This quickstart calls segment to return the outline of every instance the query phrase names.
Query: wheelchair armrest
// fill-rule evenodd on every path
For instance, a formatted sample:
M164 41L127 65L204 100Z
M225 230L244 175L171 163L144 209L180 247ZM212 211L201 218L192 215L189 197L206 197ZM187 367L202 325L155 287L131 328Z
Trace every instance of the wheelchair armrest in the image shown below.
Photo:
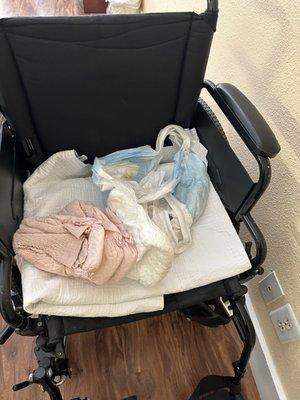
M204 86L255 157L259 167L259 177L257 181L253 181L226 140L218 129L213 120L209 121L207 114L200 103L197 109L194 122L201 140L208 150L209 172L216 189L230 215L234 221L244 223L251 236L256 248L256 253L254 257L250 256L252 266L251 270L242 275L242 279L247 280L254 276L263 272L261 266L265 260L267 253L267 245L262 233L251 216L251 210L262 196L270 183L271 171L270 157L274 157L280 152L280 146L269 126L255 107L237 88L229 84L214 85L211 81L205 81Z
M204 86L209 92L231 123L253 154L264 157L274 157L280 152L280 146L273 132L263 117L257 109L243 93L233 85L226 83L215 85L209 81L205 81Z

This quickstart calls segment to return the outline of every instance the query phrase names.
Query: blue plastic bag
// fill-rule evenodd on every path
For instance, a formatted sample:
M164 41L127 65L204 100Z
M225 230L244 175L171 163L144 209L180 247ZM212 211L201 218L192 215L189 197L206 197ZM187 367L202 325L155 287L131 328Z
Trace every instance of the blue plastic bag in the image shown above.
M149 146L144 146L136 148L118 151L109 155L100 158L96 158L92 168L93 172L93 179L96 184L101 184L101 177L105 173L113 179L139 183L143 180L143 184L146 182L148 177L153 180L153 173L159 170L163 170L167 165L171 173L165 173L165 178L160 180L160 186L156 187L154 193L152 188L152 193L144 195L143 199L141 203L161 198L167 194L171 194L179 201L184 204L191 215L193 222L197 221L202 214L206 206L209 190L210 183L207 171L206 150L200 143L197 134L195 130L190 130L174 125L170 125L165 128L159 133L156 144L156 151ZM170 146L164 146L165 141L169 137L174 145Z
M192 130L184 129L178 126L172 125L162 130L158 136L156 148L157 152L166 151L169 155L170 162L170 153L174 163L172 179L176 180L177 183L173 192L174 197L186 206L190 213L194 222L197 221L204 211L206 206L209 192L210 182L207 170L206 149L200 143L196 131ZM163 147L163 143L168 136L171 140L174 146Z
M138 182L146 176L150 171L154 169L159 161L159 159L156 151L149 146L144 146L136 148L121 150L100 158L95 158L94 164L92 168L94 175L94 181L99 174L99 170L103 169L109 173L112 172L114 176L119 179L132 180Z

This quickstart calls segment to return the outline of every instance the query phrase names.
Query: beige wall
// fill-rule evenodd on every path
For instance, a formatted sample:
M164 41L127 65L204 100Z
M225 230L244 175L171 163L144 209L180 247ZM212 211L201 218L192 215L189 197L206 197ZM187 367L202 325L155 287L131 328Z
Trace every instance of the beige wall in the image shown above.
M268 307L262 302L257 286L259 278L251 284L251 296L278 371L289 400L298 400L300 396L300 342L282 345L277 339L269 318L269 312L282 304L290 302L300 320L300 243L299 238L300 224L299 215L300 198L299 194L300 168L299 161L300 145L299 80L300 74L299 49L300 2L296 0L235 0L225 1L221 0L219 26L214 42L206 77L216 82L228 81L236 85L248 95L265 117L274 131L282 146L281 154L272 161L273 171L273 180L268 192L257 206L254 214L268 241L269 252L265 267L267 271L276 270L285 292L285 297ZM204 9L206 2L199 0L144 0L144 11L168 11L191 10L200 11ZM235 148L238 143L229 127L230 136ZM254 165L248 157L243 158L251 170Z

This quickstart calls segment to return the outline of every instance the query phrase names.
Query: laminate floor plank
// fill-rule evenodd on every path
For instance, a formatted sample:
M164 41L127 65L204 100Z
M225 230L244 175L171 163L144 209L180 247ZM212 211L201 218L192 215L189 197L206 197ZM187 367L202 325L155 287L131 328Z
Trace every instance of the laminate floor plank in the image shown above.
M190 322L180 313L175 312L170 314L125 325L68 337L67 351L74 376L62 386L62 392L66 400L79 396L88 397L92 400L119 400L136 394L139 400L187 400L201 378L210 374L232 374L232 362L237 359L241 351L242 345L233 326L231 325L215 329L203 327L194 322ZM34 400L47 399L36 385L14 394L10 389L13 384L27 379L28 373L36 366L33 351L34 344L33 339L14 335L0 350L0 366L1 400ZM243 392L246 400L260 400L250 369L243 383Z

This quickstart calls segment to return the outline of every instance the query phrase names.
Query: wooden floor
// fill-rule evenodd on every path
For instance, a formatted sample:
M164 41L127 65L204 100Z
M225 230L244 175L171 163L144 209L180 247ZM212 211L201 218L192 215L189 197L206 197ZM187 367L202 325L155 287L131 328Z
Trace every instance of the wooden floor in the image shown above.
M208 374L232 374L231 363L237 359L241 348L241 344L232 326L222 327L215 329L205 328L196 323L187 321L179 312L146 320L115 328L72 336L68 338L67 350L74 376L61 387L66 400L79 396L83 397L87 396L92 400L119 400L136 394L139 400L187 400L200 379ZM34 339L14 335L0 350L0 372L1 400L38 400L47 399L38 386L34 385L17 393L11 391L12 384L27 379L28 373L36 366L33 354ZM246 400L259 400L259 395L249 370L243 384L243 392Z
M212 373L228 374L232 372L231 363L237 358L241 348L241 344L232 326L215 329L203 328L197 324L189 322L176 312L172 314L116 328L73 336L68 339L68 353L73 371L73 378L62 387L63 394L67 400L79 396L87 396L92 400L118 400L136 394L139 400L186 400L201 378ZM33 339L14 336L0 350L0 400L38 400L47 398L36 385L15 394L10 390L12 385L27 378L30 371L36 366L33 351L34 344ZM0 17L23 15L77 15L83 13L82 0L0 0ZM259 400L259 395L249 370L244 382L245 400Z

